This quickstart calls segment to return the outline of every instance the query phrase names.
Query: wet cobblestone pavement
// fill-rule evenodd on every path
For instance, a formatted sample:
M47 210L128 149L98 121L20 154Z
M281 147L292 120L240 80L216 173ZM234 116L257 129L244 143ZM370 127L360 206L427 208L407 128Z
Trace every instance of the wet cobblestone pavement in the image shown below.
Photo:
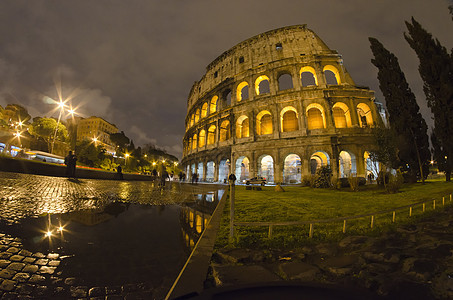
M30 242L24 241L14 233L23 229L24 220L44 219L48 215L61 214L66 214L76 211L90 210L102 208L108 204L117 201L124 203L144 204L153 206L178 204L192 200L193 194L216 190L217 187L184 185L175 182L171 184L167 183L165 189L158 188L151 182L134 182L99 180L70 180L62 178L13 173L0 172L0 295L2 299L71 298L110 299L160 299L164 297L165 291L149 282L138 282L104 286L93 286L82 278L72 277L67 277L63 268L67 257L58 251L34 251L28 246ZM168 286L172 282L164 282L162 284Z

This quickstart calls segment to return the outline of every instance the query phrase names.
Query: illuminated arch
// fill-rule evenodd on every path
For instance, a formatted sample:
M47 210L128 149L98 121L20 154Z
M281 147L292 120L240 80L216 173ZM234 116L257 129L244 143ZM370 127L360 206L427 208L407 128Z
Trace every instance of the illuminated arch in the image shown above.
M340 85L341 83L340 76L339 72L337 68L331 65L326 65L325 67L324 65L323 71L326 77L326 71L328 71L332 72L336 82L334 83L328 83L329 84L336 85ZM325 81L327 82L327 80Z
M239 117L236 122L236 138L242 138L249 137L249 118L245 115L243 115Z
M263 110L257 115L256 122L256 126L257 134L260 135L270 134L273 132L272 121L272 115L269 111L265 110Z
M349 107L344 103L342 102L338 102L334 104L332 109L335 126L337 128L343 128L352 127L351 117Z
M237 94L236 98L238 102L244 100L245 100L249 98L248 91L248 83L244 81L239 84L237 88Z
M357 173L356 162L355 155L348 151L344 151L344 150L339 153L339 159L340 177L342 178L346 178L350 176L351 175L356 175Z
M200 117L200 109L197 109L195 113L195 121L193 122L197 123L199 121Z
M192 114L190 120L190 126L193 126L194 125L194 121L195 117L194 114Z
M192 148L193 150L197 148L197 134L194 134L192 140Z
M263 81L267 81L268 85L270 82L269 78L265 75L262 75L258 77L255 81L255 87L256 95L259 95L264 93L260 93L260 85Z
M357 110L360 127L369 127L373 125L373 120L372 113L370 108L367 104L363 103L359 103L357 106Z
M282 109L280 113L280 118L281 124L280 122L282 132L286 132L295 131L299 129L298 124L298 116L297 111L294 107L290 106L287 106Z
M230 131L230 122L227 120L225 120L221 123L220 128L220 132L219 141L222 142L227 140L230 139L231 136Z
M258 176L265 178L267 182L274 182L274 161L272 156L270 155L262 155L258 160Z
M206 167L206 181L211 182L215 181L214 180L215 172L215 162L213 161L208 161Z
M250 163L249 159L245 156L241 156L236 160L235 169L235 175L238 181L238 182L242 182L247 179L249 178L249 169Z
M201 118L205 118L207 116L208 110L208 103L206 102L202 105L201 114Z
M310 73L313 78L314 82L314 83L317 87L318 83L318 81L315 70L313 67L307 66L305 66L300 69L299 76L301 78L303 87L310 86L312 85L311 82L306 83L303 76L303 73Z
M210 99L210 104L209 113L211 114L217 111L217 108L218 96L213 96L211 100Z
M306 109L307 121L307 127L309 130L322 128L326 128L326 121L323 107L319 104L317 103L313 103L309 105L308 105Z
M208 132L207 145L211 145L215 143L216 139L216 127L215 125L211 125L208 130Z
M199 134L199 141L198 146L200 147L204 147L206 143L206 132L205 130L201 130Z
M330 163L330 158L328 154L326 152L322 151L316 151L316 152L312 154L310 158L310 162L311 174L315 174L317 169L321 167L322 166L328 166Z
M300 183L301 181L301 160L299 156L295 154L291 154L287 155L284 161L283 177L285 183Z

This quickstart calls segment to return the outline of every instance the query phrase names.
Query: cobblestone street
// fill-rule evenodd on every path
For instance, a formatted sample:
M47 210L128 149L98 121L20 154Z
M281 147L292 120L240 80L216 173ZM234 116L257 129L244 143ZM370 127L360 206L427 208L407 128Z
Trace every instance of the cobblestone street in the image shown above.
M13 228L20 231L24 219L31 220L52 214L64 214L82 210L102 208L107 204L116 201L138 204L159 205L178 204L192 200L193 194L201 193L218 189L214 186L197 186L167 182L165 189L159 188L152 182L135 182L100 180L71 180L64 178L51 177L13 173L0 172L0 236L0 293L2 299L53 298L81 298L92 297L96 299L119 299L131 297L141 299L160 298L159 290L147 283L128 284L112 286L92 286L76 277L65 278L61 270L65 257L56 251L47 253L43 251L30 251L22 239L14 235L14 230L8 233L4 229Z

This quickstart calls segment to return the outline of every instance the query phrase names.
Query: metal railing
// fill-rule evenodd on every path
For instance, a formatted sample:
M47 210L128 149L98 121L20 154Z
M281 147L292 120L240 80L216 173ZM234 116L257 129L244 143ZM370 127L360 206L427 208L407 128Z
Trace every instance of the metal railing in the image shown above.
M435 210L436 206L443 206L453 203L452 194L450 194L446 203L445 196L442 199L441 204L434 199L422 201L391 209L379 211L367 214L358 215L318 220L298 221L274 222L233 222L234 227L268 227L268 239L272 238L274 227L281 226L292 226L309 225L308 237L313 239L314 225L316 224L339 223L343 223L342 233L346 233L347 225L348 221L361 219L370 218L370 230L375 226L376 216L392 213L392 223L396 223L396 218L397 212L408 211L408 216L411 218L414 212L414 208L420 206L423 214L427 209L427 204L432 205L432 209Z

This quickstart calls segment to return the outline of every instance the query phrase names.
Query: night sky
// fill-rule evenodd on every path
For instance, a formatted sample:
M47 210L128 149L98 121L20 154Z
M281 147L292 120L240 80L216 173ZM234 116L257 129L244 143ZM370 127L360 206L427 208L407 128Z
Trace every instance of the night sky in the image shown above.
M120 0L73 1L1 0L0 5L0 104L17 103L26 107L32 116L50 116L54 106L46 102L47 97L57 98L56 86L61 82L63 98L72 97L72 103L84 118L93 115L100 116L113 123L135 142L136 146L152 143L181 158L187 97L193 83L203 76L206 66L222 53L242 41L265 31L290 25L307 24L330 48L338 51L343 57L345 66L357 84L367 86L376 91L377 100L383 101L378 85L376 68L372 65L368 37L376 37L397 56L428 124L432 124L418 72L418 59L403 37L405 22L413 16L448 49L453 48L453 21L448 9L451 0L382 0L378 1L352 0L337 1L333 0L261 0L257 1L175 0L156 1Z

